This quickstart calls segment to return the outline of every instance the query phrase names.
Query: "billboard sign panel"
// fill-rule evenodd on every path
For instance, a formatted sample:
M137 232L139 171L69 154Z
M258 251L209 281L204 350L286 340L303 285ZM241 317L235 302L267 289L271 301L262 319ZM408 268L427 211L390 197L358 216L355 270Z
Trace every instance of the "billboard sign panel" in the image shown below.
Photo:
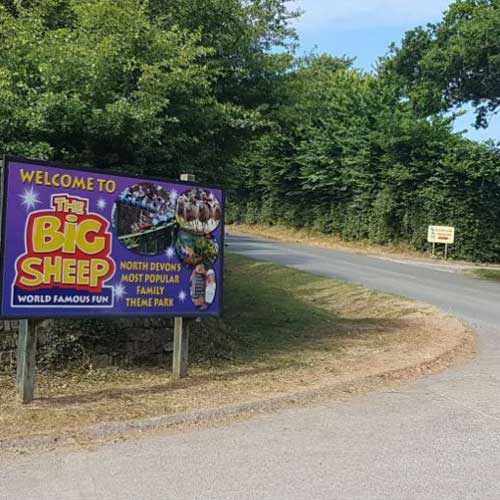
M1 316L7 318L134 316L187 316L220 315L221 307L224 236L224 194L220 188L184 183L75 169L25 159L7 158L2 173L3 186L1 260Z
M431 243L450 244L454 244L455 238L455 228L447 226L428 226L428 242Z

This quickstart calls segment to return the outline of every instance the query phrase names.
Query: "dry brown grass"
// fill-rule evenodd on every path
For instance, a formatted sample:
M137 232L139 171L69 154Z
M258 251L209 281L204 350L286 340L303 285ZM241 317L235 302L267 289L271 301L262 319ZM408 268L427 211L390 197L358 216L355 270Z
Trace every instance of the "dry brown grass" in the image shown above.
M235 345L231 361L218 362L215 366L201 365L191 367L189 379L173 381L167 368L105 369L88 372L72 372L41 374L38 378L37 399L33 405L23 406L16 402L13 376L0 375L0 439L36 434L78 430L93 424L209 409L231 403L257 400L304 388L349 381L391 370L398 370L421 363L431 363L434 359L470 338L470 334L459 321L446 317L432 308L389 295L373 292L362 287L236 256L228 256L227 264L226 316L223 323L225 335Z

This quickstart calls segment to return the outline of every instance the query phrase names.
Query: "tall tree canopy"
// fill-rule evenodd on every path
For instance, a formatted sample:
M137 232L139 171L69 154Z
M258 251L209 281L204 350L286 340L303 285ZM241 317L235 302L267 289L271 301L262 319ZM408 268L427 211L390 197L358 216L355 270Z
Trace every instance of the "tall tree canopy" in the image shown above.
M470 102L477 110L477 126L487 126L488 114L497 110L500 105L500 0L458 0L450 6L442 21L424 28L417 28L407 33L400 48L393 47L393 53L385 68L400 76L408 95L412 97L417 108L421 113L434 113Z
M303 59L287 77L287 92L281 106L272 115L271 124L267 131L248 144L237 161L240 185L233 200L233 219L251 223L282 224L316 229L326 233L334 233L348 239L364 239L379 243L404 242L418 248L425 248L427 225L432 224L453 224L461 236L455 248L457 255L468 258L498 260L500 246L500 154L496 148L471 142L451 131L451 120L436 115L429 118L416 112L413 101L402 98L398 87L381 75L364 74L353 68L349 60L321 56ZM480 236L482 245L475 244Z
M0 144L2 151L57 160L64 160L101 167L117 166L172 176L182 169L213 179L222 177L223 169L245 139L263 122L259 109L273 104L272 81L287 69L290 59L288 55L268 53L269 47L280 44L286 46L293 33L286 25L288 14L283 0L244 2L237 0L210 0L210 6L198 0L155 1L131 0L25 0L21 1L4 1L0 9Z

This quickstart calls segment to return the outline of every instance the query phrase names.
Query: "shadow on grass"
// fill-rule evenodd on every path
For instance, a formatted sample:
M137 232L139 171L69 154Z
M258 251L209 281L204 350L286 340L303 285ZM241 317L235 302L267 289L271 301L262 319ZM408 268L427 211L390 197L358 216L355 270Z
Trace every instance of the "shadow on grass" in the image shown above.
M374 316L385 303L389 312L389 303L394 297L369 291L362 287L272 264L230 254L226 274L225 314L223 324L227 337L234 348L234 357L243 362L266 359L277 353L295 351L299 353L326 339L340 339L346 336L353 338L362 331L363 335L398 332L402 324L399 317L415 308L410 304L405 310L399 305L394 318ZM347 317L343 310L345 306L338 306L339 302L345 301L352 303L359 302L358 312Z

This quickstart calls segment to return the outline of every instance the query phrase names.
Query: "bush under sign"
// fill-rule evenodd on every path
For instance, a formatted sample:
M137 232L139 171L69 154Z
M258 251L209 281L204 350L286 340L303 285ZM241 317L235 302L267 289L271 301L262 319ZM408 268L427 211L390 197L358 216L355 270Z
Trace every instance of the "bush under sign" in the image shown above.
M1 314L4 318L19 318L125 316L199 316L220 314L222 289L223 227L224 196L221 188L200 186L192 184L72 169L42 162L7 157L3 164L2 235L1 262L2 267Z

